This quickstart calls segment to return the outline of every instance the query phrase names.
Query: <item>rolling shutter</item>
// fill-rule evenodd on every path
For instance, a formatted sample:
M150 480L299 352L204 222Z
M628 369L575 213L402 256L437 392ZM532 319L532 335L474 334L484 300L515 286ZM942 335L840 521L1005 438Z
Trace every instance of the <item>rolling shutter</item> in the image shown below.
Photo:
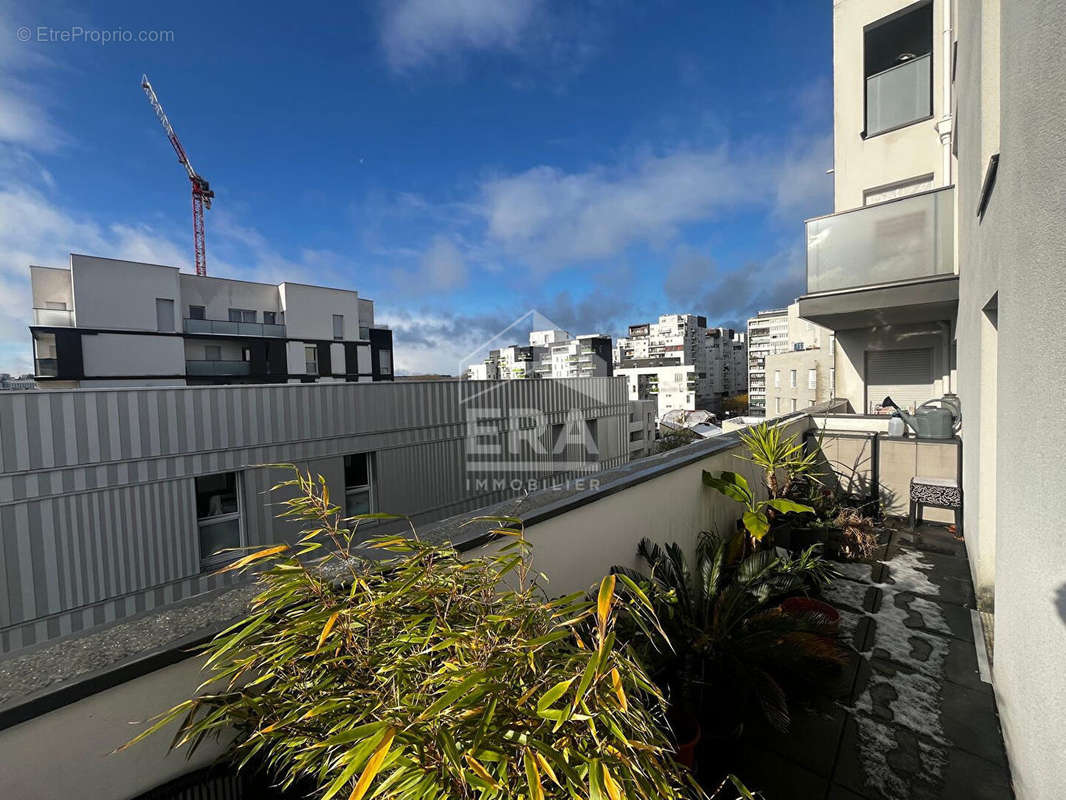
M886 396L890 396L902 409L909 410L934 397L932 358L932 348L883 351L866 351L866 404L868 413L881 403Z

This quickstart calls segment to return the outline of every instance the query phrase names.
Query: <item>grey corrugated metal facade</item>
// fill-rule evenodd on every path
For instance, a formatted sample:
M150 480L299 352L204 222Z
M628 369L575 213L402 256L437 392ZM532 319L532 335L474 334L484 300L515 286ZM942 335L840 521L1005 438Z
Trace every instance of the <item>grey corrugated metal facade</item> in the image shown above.
M629 407L624 379L592 378L545 381L297 384L242 386L108 389L0 394L0 652L7 652L211 590L230 579L202 572L196 515L195 477L223 472L239 471L244 544L255 545L282 539L287 526L274 518L264 493L280 475L253 465L282 462L299 464L327 477L334 497L344 496L344 454L372 453L374 508L413 516L418 521L437 519L504 499L515 490L468 480L468 409L477 409L496 442L505 445L523 437L520 409L539 409L549 424L541 442L566 421L571 409L593 429L601 469L625 463L629 450ZM544 475L578 473L573 464L554 465L550 454L530 456ZM508 454L487 458L500 461L500 475L506 475ZM568 462L584 456L568 451Z

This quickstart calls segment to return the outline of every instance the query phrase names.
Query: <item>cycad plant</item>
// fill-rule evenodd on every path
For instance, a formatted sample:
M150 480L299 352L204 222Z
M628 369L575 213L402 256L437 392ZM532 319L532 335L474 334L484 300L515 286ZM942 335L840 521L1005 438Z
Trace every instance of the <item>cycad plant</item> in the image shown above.
M259 568L260 588L248 616L207 644L207 678L197 695L166 712L134 742L177 722L172 747L196 748L207 737L221 736L237 765L265 767L282 788L311 786L315 798L426 800L434 798L578 798L596 800L704 797L693 778L671 758L671 743L662 731L662 696L629 647L616 639L615 624L620 609L651 632L658 629L648 596L626 575L608 575L589 598L583 592L551 600L530 577L530 550L518 519L493 518L496 533L511 540L494 555L465 559L450 547L395 537L370 540L379 559L360 559L351 544L359 521L384 515L342 518L323 481L300 474L278 486L297 490L283 515L306 521L308 528L296 544L271 546L237 560L229 569Z
M786 598L807 594L829 580L833 572L812 547L795 558L765 549L746 555L741 533L725 536L703 532L699 536L695 563L691 568L680 546L675 543L662 547L644 538L637 552L650 568L646 576L617 566L615 572L630 577L648 596L673 648L641 653L651 672L673 702L704 712L702 719L718 726L720 734L736 729L750 709L757 709L774 727L787 730L790 720L787 692L816 690L836 674L844 656L834 638L834 621L814 608L787 610L780 606Z
M747 480L739 473L724 471L716 475L704 470L701 476L704 484L715 489L724 495L742 504L744 508L740 521L749 538L749 549L754 550L770 530L771 524L769 513L771 509L781 514L794 513L813 513L814 508L783 497L772 497L766 500L757 499Z
M812 448L810 452L806 452L803 443L793 434L785 436L781 427L765 421L740 431L740 439L750 452L750 457L738 456L753 463L762 470L766 487L770 498L775 499L788 496L793 483L799 480L819 482L820 448Z

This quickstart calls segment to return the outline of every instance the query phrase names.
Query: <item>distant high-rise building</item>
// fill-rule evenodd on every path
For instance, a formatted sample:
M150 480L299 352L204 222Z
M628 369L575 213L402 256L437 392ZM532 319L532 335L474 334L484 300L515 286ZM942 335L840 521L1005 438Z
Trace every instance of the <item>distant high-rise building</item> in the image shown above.
M619 340L615 350L615 374L627 377L629 384L629 395L632 400L657 398L659 417L672 409L720 411L723 399L746 390L746 343L744 335L727 328L709 328L703 315L660 315L658 322L630 325L627 336Z
M782 352L788 348L788 314L786 309L760 311L747 321L748 389L750 415L759 416L766 414L766 396L767 382L765 362L769 355Z

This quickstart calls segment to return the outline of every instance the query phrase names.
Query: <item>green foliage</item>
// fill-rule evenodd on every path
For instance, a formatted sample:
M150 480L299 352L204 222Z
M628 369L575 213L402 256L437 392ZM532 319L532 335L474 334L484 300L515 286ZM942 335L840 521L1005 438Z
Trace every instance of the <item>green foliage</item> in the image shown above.
M797 557L777 554L766 549L747 555L740 535L723 536L704 532L699 537L694 568L690 568L679 545L673 543L661 546L644 538L637 551L650 569L646 576L617 566L613 570L629 577L646 593L673 649L649 650L641 654L656 678L673 696L672 701L694 708L703 706L711 719L729 729L750 708L759 708L772 725L784 729L790 721L785 688L809 689L834 672L843 659L830 620L818 612L787 613L779 607L782 599L814 591L833 577L832 568L810 548Z
M782 427L765 422L743 429L740 433L741 440L750 452L750 458L745 458L762 469L770 498L775 499L787 496L792 482L801 477L818 481L818 461L820 457L820 448L812 448L811 452L805 454L802 442L798 442L796 435L782 436Z
M753 543L760 542L770 529L770 521L767 508L782 514L793 513L813 513L814 509L809 506L785 498L773 497L767 500L757 500L745 477L738 473L725 471L716 476L704 470L702 476L703 483L745 506L741 522Z
M358 523L381 515L346 517L330 501L326 481L299 474L278 486L297 489L282 515L301 520L309 526L297 543L258 551L236 562L233 568L259 567L260 590L246 617L206 645L208 677L197 695L163 714L135 742L178 722L172 746L196 748L207 737L222 737L238 765L264 764L284 788L311 784L316 798L411 800L429 798L587 798L597 800L705 797L692 778L671 759L671 744L662 731L662 695L614 629L620 610L651 633L658 630L651 602L628 576L606 576L592 600L580 593L550 600L530 577L530 552L519 519L492 517L496 532L509 541L494 555L463 560L451 547L431 545L408 537L380 537L368 543L380 559L357 558L352 549Z

